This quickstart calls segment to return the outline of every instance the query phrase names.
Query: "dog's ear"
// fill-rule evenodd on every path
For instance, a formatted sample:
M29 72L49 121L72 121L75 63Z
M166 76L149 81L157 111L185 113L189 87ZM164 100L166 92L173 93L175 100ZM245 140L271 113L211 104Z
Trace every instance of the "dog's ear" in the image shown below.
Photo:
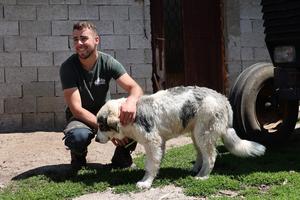
M120 121L118 117L112 116L108 116L107 121L107 125L114 130L119 133L120 131Z

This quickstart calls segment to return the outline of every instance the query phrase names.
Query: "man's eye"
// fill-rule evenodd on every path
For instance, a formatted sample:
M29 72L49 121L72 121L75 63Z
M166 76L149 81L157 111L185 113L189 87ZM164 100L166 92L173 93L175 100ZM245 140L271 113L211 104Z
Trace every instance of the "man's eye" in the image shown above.
M88 40L88 37L80 37L80 39L83 43L84 42Z

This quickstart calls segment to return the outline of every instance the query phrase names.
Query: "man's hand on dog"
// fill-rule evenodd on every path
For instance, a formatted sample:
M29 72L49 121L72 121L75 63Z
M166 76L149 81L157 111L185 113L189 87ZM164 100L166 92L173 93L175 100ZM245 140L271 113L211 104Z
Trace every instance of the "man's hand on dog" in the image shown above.
M120 108L120 116L119 116L121 124L124 126L128 125L129 124L134 122L136 114L136 102L134 101L127 101L123 103Z

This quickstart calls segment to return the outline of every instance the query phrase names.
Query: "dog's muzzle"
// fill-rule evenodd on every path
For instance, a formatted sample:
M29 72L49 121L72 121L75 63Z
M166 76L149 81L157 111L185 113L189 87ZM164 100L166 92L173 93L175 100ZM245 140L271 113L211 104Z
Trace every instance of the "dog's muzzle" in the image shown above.
M108 137L98 130L97 135L96 133L95 141L101 143L106 143L110 140L109 137Z

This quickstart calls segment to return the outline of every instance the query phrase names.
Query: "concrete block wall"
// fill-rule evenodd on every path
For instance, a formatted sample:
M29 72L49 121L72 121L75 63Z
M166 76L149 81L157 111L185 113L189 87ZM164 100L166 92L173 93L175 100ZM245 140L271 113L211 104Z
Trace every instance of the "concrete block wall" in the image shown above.
M64 111L65 107L58 72L61 63L73 53L71 36L73 23L80 20L89 20L95 23L101 36L101 43L99 49L112 55L124 65L128 72L143 88L148 93L152 93L151 73L152 69L150 23L150 0L0 0L0 133L9 132L42 130L49 131L57 130L61 131L65 122ZM125 92L112 81L111 90L114 96L123 96Z
M246 68L257 62L271 62L264 40L265 36L263 30L263 24L260 0L228 0L224 1L225 27L225 42L226 62L228 73L229 89L233 84L239 74Z

